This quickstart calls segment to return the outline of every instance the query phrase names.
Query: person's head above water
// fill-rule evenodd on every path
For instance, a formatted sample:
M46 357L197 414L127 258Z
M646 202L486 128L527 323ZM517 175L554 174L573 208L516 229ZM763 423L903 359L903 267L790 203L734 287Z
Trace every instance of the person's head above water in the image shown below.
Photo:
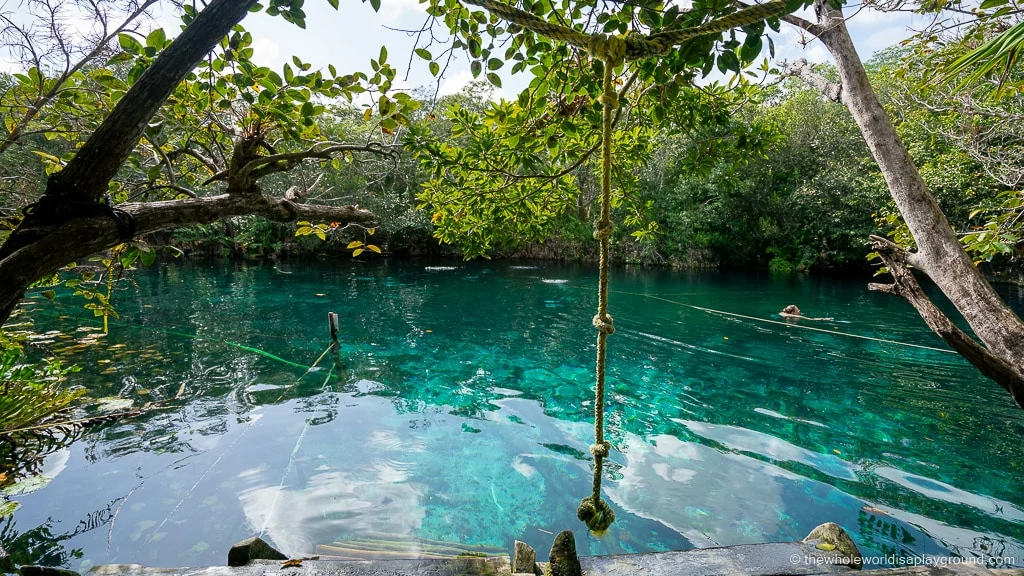
M795 305L787 305L782 311L783 314L797 315L801 315L800 309Z

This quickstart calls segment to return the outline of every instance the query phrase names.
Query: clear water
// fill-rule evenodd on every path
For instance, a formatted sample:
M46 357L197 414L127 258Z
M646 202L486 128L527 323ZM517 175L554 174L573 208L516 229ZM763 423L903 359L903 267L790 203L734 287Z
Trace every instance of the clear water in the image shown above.
M84 568L99 563L132 562L158 566L223 564L231 543L261 533L289 555L335 553L354 541L421 538L507 551L520 538L545 553L555 532L573 527L582 553L608 554L800 539L819 522L836 521L849 531L867 556L920 555L1004 558L1024 567L1024 415L1001 390L951 353L837 335L833 331L943 348L904 301L865 291L864 283L624 270L614 273L611 309L618 330L610 340L608 428L614 448L604 492L618 519L603 538L589 534L575 518L576 505L589 491L595 291L594 269L550 265L358 263L268 266L166 265L134 275L137 286L120 292L109 336L85 346L53 333L50 344L85 369L73 377L97 398L121 395L139 405L185 392L166 409L90 429L66 446L56 445L43 464L43 478L8 498L20 507L0 523L0 544L20 560ZM33 299L37 328L81 335L100 324L69 294L52 303ZM835 322L797 323L820 331L708 312L687 305L778 321L777 311L790 302ZM341 314L342 365L335 371L330 355L306 373L327 345L327 311ZM1006 294L1021 309L1024 293Z

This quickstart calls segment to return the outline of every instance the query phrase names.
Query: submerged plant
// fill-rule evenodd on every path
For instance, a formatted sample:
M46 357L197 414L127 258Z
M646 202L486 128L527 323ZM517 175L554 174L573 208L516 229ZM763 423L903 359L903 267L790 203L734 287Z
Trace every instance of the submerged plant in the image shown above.
M78 368L63 368L57 359L48 359L36 364L26 363L21 347L7 336L0 334L0 437L40 429L71 408L75 400L85 394L85 389L63 388L61 384L69 373L76 372Z

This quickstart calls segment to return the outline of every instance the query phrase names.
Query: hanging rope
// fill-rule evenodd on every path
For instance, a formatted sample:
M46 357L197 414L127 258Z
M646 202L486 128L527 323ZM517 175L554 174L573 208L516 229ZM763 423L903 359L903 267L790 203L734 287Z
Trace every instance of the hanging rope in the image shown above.
M594 327L598 330L594 414L595 443L589 448L595 459L591 497L583 498L576 514L592 531L599 533L607 530L614 520L614 511L600 497L604 460L609 456L610 444L604 439L604 401L607 351L607 337L615 332L612 318L608 313L610 242L613 226L610 216L611 189L612 140L615 109L619 108L619 98L614 88L614 69L625 62L667 54L675 46L689 39L757 22L785 12L787 0L777 0L739 10L731 14L696 27L667 31L647 36L638 35L620 36L601 34L588 34L556 24L497 0L463 0L468 4L482 7L502 18L546 37L584 49L604 64L602 93L599 100L602 105L602 152L601 157L602 181L600 218L595 223L594 237L600 241L600 258L598 311L593 320Z
M601 162L602 176L601 208L600 217L595 224L594 237L599 240L600 248L598 303L598 312L593 319L593 325L598 330L597 345L594 420L595 443L590 448L594 461L592 495L582 500L576 514L593 532L601 532L607 529L614 520L614 513L608 504L600 498L601 483L604 459L609 455L610 445L604 438L604 398L606 373L607 337L615 331L612 317L608 313L608 296L610 253L610 238L614 227L610 217L611 193L612 133L613 115L619 104L613 84L613 68L622 62L624 42L598 42L601 48L596 55L604 61L603 90L601 97L603 121Z

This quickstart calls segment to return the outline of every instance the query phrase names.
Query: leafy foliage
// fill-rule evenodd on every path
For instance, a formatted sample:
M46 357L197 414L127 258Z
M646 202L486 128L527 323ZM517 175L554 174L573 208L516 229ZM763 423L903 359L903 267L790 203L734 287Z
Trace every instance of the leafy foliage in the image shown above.
M61 386L69 373L77 372L77 368L63 369L57 359L48 359L36 364L26 363L20 346L10 337L0 333L0 435L9 434L32 427L43 426L72 407L75 401L86 393L83 389L67 389Z

